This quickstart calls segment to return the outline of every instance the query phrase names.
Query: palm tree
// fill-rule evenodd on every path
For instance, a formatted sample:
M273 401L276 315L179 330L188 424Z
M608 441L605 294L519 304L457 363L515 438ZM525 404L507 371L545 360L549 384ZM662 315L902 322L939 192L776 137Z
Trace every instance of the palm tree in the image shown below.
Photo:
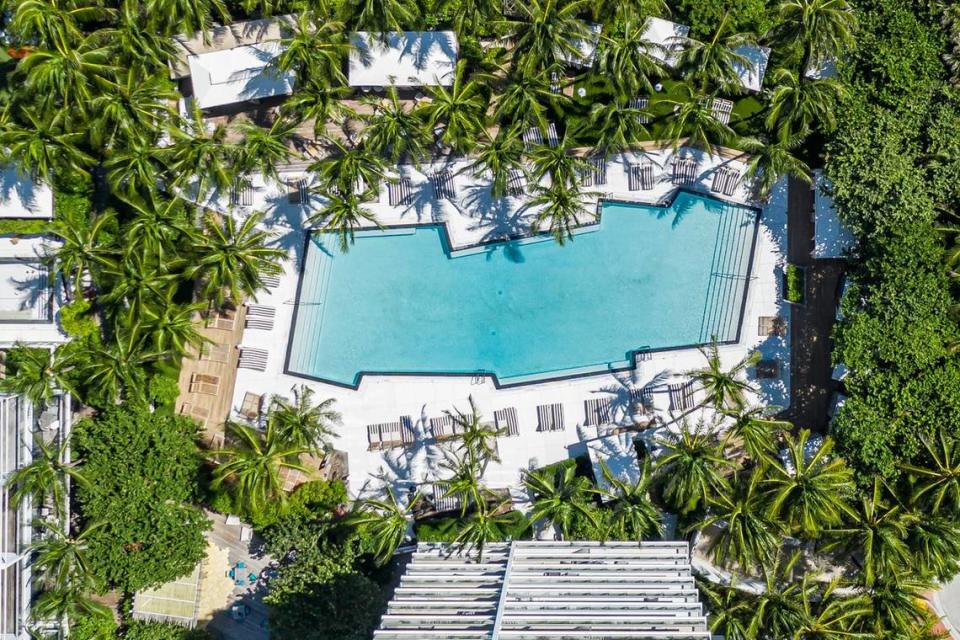
M533 234L540 233L546 223L549 232L560 245L573 238L573 229L580 225L582 221L594 215L588 204L589 193L583 192L576 183L570 182L551 181L549 186L536 185L534 194L527 206L538 207L536 217L532 225Z
M478 149L472 156L474 161L460 170L464 172L469 172L476 178L486 177L490 178L492 198L501 198L506 196L510 177L513 171L523 170L523 145L516 129L500 128L494 138L485 143L481 142Z
M733 422L727 430L724 439L725 448L734 440L742 442L745 451L754 462L763 464L775 450L774 446L777 433L788 430L792 427L790 422L766 417L771 410L771 407L756 407L721 411L725 415L733 418Z
M747 405L745 393L754 391L753 386L741 377L748 368L755 365L761 359L761 354L757 351L752 352L729 369L724 369L721 361L717 344L713 342L707 347L700 347L700 351L707 361L706 367L690 371L685 374L702 387L706 394L703 404L708 404L721 411L728 410L739 410Z
M74 2L59 0L22 0L15 3L15 10L9 23L9 28L21 42L34 42L41 48L52 48L70 46L83 39L81 23L106 20L112 15L112 10L96 6L78 6Z
M295 15L295 24L290 35L282 40L285 49L272 62L281 73L292 72L296 73L298 86L313 82L319 86L346 85L348 81L343 71L345 59L350 47L344 36L346 31L342 22L331 20L330 16L313 11L303 11Z
M836 590L842 585L839 579L834 579L825 585L813 579L813 575L805 574L801 583L801 615L793 629L793 637L799 640L867 640L874 637L870 634L859 630L863 622L870 619L872 611L869 600L861 595L839 595Z
M756 594L751 603L751 613L748 629L748 637L753 638L768 636L772 638L790 638L801 619L802 584L793 578L796 566L801 557L800 551L789 555L777 554L770 565L763 565L759 567L763 581L762 588Z
M445 410L445 414L453 421L459 432L457 437L464 453L477 459L480 463L480 476L490 461L500 462L497 444L497 437L502 435L506 432L483 420L471 394L468 398L470 412L466 413L454 407L453 411Z
M937 430L935 438L922 438L927 458L923 465L905 464L902 468L920 481L918 488L912 499L923 503L931 513L939 513L945 511L956 515L960 510L960 450L955 439L942 427Z
M722 636L728 640L753 640L758 637L749 631L750 623L754 613L753 604L742 591L734 586L719 585L707 580L697 580L699 590L708 606L708 620L711 633Z
M227 142L228 128L225 124L218 124L209 131L198 103L192 100L190 116L169 130L174 144L164 148L160 158L167 164L170 174L174 176L173 186L183 187L195 181L195 197L199 200L207 194L211 186L219 190L227 190L233 183L234 174L231 162L235 155L233 146Z
M361 101L372 109L372 113L363 117L366 124L362 135L371 152L385 156L392 163L397 164L403 157L416 164L425 154L426 148L430 143L430 136L419 117L414 114L400 99L396 88L391 86L387 90L386 98L367 96Z
M356 117L355 111L342 100L351 95L349 87L339 86L328 87L316 79L310 78L303 84L298 83L296 92L285 101L281 107L281 113L285 117L292 118L302 123L312 120L314 124L313 133L314 138L320 139L328 135L327 126L331 123L343 123L347 118Z
M38 536L27 548L34 556L32 566L35 578L47 589L59 590L72 587L90 590L96 587L98 581L88 561L89 548L88 540L92 533L104 526L104 522L88 524L77 536L73 537L58 524L47 520L38 520L33 523L44 530L44 535Z
M486 500L481 500L473 511L463 523L455 539L459 552L477 550L477 563L482 563L484 549L489 542L504 540L504 532L505 516L501 513L510 503L508 499L492 508L488 506Z
M407 31L415 25L419 17L418 6L411 0L353 0L355 1L342 3L342 9L344 16L343 22L354 31L365 31L374 34L380 34L383 38L388 32Z
M358 194L351 190L345 192L330 190L319 190L319 195L326 201L325 205L306 220L306 224L321 228L325 232L338 234L340 251L346 252L353 242L356 230L367 225L381 228L373 212L363 205L372 200L373 192L368 190Z
M332 447L332 440L337 436L333 426L341 424L341 415L332 408L336 401L330 398L314 404L313 400L314 390L304 384L293 388L294 402L274 395L267 419L272 422L278 438L290 446L295 446L319 453L329 451Z
M906 543L911 555L911 569L919 575L936 577L940 582L949 581L960 569L960 529L953 518L940 515L935 512L930 514L912 511Z
M148 21L144 21L137 3L127 2L121 3L117 15L117 23L115 28L98 29L93 35L102 37L103 43L113 49L115 57L127 62L124 66L142 71L146 74L151 74L159 69L164 69L177 53L173 39L163 35L151 27Z
M773 75L775 85L765 123L769 131L776 131L778 138L787 140L817 128L828 133L836 129L835 108L846 92L844 86L833 78L808 81L795 72L781 67Z
M835 527L841 524L843 515L851 513L848 501L853 488L853 476L841 457L830 456L835 446L833 439L828 436L824 438L821 446L810 455L808 444L811 432L804 428L797 437L785 433L785 449L789 463L786 468L775 461L769 468L770 477L764 482L769 488L770 505L769 510L771 518L784 521L788 527L808 538L817 538L825 528Z
M420 493L413 494L404 506L391 486L386 486L387 499L376 499L370 498L356 502L354 510L348 518L348 522L363 529L375 544L374 556L378 564L385 564L403 542L407 534L414 509L422 498Z
M52 109L63 109L83 114L89 114L95 89L99 83L109 82L118 70L110 62L110 51L108 47L97 46L95 41L88 37L74 45L57 44L53 49L37 49L18 64L16 72L24 77L26 86L37 93L43 103Z
M685 77L698 84L700 94L706 94L711 84L724 93L734 94L742 92L742 86L737 67L750 67L750 62L746 57L736 52L737 47L752 44L753 40L747 34L731 33L733 25L729 12L724 15L712 36L708 40L700 41L689 37L679 38L678 44L682 44L682 51L679 56L678 66Z
M782 528L779 523L770 517L765 497L761 489L762 473L752 473L735 481L731 491L722 491L710 500L711 511L701 523L697 523L694 528L703 529L718 524L711 547L713 560L724 567L736 563L741 571L750 572L756 567L769 565L781 543Z
M105 605L97 602L90 598L86 590L72 584L66 588L45 590L38 595L34 601L31 613L32 619L36 621L63 620L74 622L83 618L93 618L113 621L113 610Z
M119 263L102 270L103 275L109 279L110 286L106 292L101 295L101 300L108 305L115 305L115 309L124 311L131 326L144 320L148 315L148 310L153 308L159 301L163 300L169 288L177 285L180 278L178 274L164 272L169 265L162 266L157 261L144 256L143 252L128 249Z
M178 93L170 88L167 80L154 75L144 78L141 70L130 68L115 81L106 82L104 90L91 101L90 110L92 117L89 131L91 140L96 148L107 149L125 146L125 142L140 139L155 144L161 126L173 113L169 105L177 99Z
M591 33L585 22L578 17L589 5L589 0L528 0L514 5L519 14L517 18L505 18L498 23L497 29L507 34L512 41L513 68L522 76L527 76L560 71L568 61L582 59L579 43L590 39Z
M135 397L143 391L144 365L163 358L165 353L146 349L146 338L135 328L124 328L118 322L113 328L110 339L105 343L98 340L71 343L64 359L64 365L75 369L77 378L84 380L88 388L107 404L120 400L126 395Z
M166 156L165 149L157 148L153 140L135 138L110 154L109 158L103 164L109 185L116 192L121 193L128 197L152 193L156 189L165 168L163 160Z
M136 214L133 220L128 224L124 239L126 245L125 253L152 257L168 271L172 262L168 255L172 249L175 254L180 238L190 238L196 234L184 210L184 202L176 197L164 200L153 191L149 191L145 198L135 195L121 196L121 200ZM109 269L115 269L115 265L109 265Z
M613 81L621 98L632 98L641 92L653 93L653 80L665 74L662 63L654 56L663 54L663 48L645 38L645 15L628 17L613 35L602 37L598 43L596 63L593 67L594 72ZM622 4L621 0L617 0L616 4Z
M261 432L247 425L227 422L227 431L232 441L231 446L213 451L213 457L218 463L213 475L212 487L216 489L228 484L233 490L239 501L254 514L270 502L286 503L286 496L281 471L298 471L309 474L308 469L297 461L301 454L309 453L311 449L289 443L269 420L266 430Z
M854 45L854 34L856 27L856 15L847 0L784 0L779 3L777 24L771 35L774 43L785 50L798 46L800 50L800 69L802 73L810 69L818 69L825 61L836 60L847 50Z
M493 19L501 14L503 6L499 0L456 0L450 3L450 9L453 13L453 27L462 39L466 35L474 35L484 32L487 26Z
M76 292L82 292L84 283L93 269L105 269L115 267L114 255L116 250L104 240L105 230L116 222L113 213L106 212L97 216L89 225L77 224L73 221L55 220L50 229L50 233L62 241L54 256L54 269L65 275L68 291L71 287Z
M687 90L686 95L679 100L667 99L664 103L674 105L674 112L667 124L665 135L671 142L674 152L679 148L681 141L685 139L688 146L699 148L713 154L715 146L725 144L736 137L733 129L719 120L713 112L713 98L699 95Z
M445 488L442 498L456 498L460 503L461 517L465 516L472 506L485 502L489 494L481 482L485 467L484 462L472 451L455 452L443 450L444 459L440 463L440 467L446 477L441 485Z
M575 153L577 144L570 132L565 132L562 138L558 140L556 145L544 144L536 145L529 154L529 159L533 166L532 174L535 180L541 180L544 176L549 175L551 182L566 186L579 184L579 172L592 170L592 166L586 160Z
M269 178L280 181L278 167L287 164L297 155L289 146L296 133L297 122L281 117L274 120L268 129L250 122L241 122L235 126L235 130L242 135L242 141L239 143L234 161L234 170L241 175L256 171Z
M793 155L793 150L802 143L802 136L795 136L789 139L780 139L771 144L761 138L751 138L741 139L738 144L749 154L744 180L753 181L753 189L757 199L766 199L780 179L787 175L812 184L812 175L809 167L801 160Z
M35 505L51 505L58 519L65 516L67 493L67 477L79 484L86 485L87 481L82 472L79 460L68 461L69 440L65 438L59 446L45 441L38 435L34 440L32 459L30 463L13 471L6 480L6 486L13 488L10 496L12 505L17 509L27 497L31 498Z
M622 22L641 20L649 15L668 15L671 11L665 0L593 0L591 9L594 20L604 20L612 24L618 24ZM610 20L611 16L615 20Z
M595 135L597 139L596 148L606 158L613 154L626 150L648 132L646 127L642 122L643 118L649 114L636 108L631 107L629 101L622 99L618 99L605 104L598 103L593 106L588 117L583 123L581 134Z
M563 535L568 537L574 529L578 521L585 520L594 525L598 524L595 509L590 498L590 483L585 477L577 476L575 464L558 465L553 469L545 468L524 472L523 483L531 495L533 506L529 516L531 522L543 520L556 526Z
M824 546L825 551L841 550L848 555L855 554L863 558L860 562L863 583L869 587L881 576L893 573L900 567L909 565L910 553L905 541L913 518L899 503L880 478L875 478L872 492L867 496L862 497L860 504L849 524L825 532L828 536L828 541Z
M460 59L457 64L452 84L449 88L441 85L427 88L432 99L418 109L418 113L431 131L440 131L439 142L458 153L467 153L475 147L478 139L483 134L488 104L479 83L473 79L466 79L467 59Z
M0 125L0 147L6 150L5 155L13 160L21 171L27 172L46 181L50 180L54 172L65 173L83 170L94 163L94 159L77 146L86 134L74 130L68 131L64 125L64 111L58 111L45 118L22 109L17 116L25 122L24 126L12 121L3 121Z
M371 149L369 144L363 143L355 145L348 144L337 138L327 138L326 144L329 148L329 153L309 167L310 171L316 173L318 183L323 191L335 191L341 194L358 193L376 188L384 178L386 165L382 157Z
M612 514L610 522L610 532L614 538L622 540L631 539L641 540L661 537L663 533L662 514L653 503L650 496L650 488L653 481L650 458L644 458L640 476L636 482L627 482L613 474L605 462L601 460L601 471L607 487L598 492L610 500L612 505Z
M263 277L267 275L278 275L282 270L279 261L285 258L286 254L283 250L266 246L271 237L270 233L257 227L264 217L260 212L247 216L239 226L233 216L225 216L219 221L212 213L205 217L203 241L193 265L186 272L187 277L200 279L202 283L201 295L219 307L227 301L237 304L245 297L256 299L256 293L265 287Z
M18 341L6 354L6 376L0 379L0 391L23 396L41 411L51 404L60 391L75 391L70 379L69 370L55 351L47 348L37 347L30 347Z
M657 443L665 452L659 457L655 471L658 480L662 485L664 498L670 506L682 513L687 513L706 505L715 494L724 490L727 483L722 474L723 468L733 466L723 455L721 446L713 432L700 423L692 430L687 423L681 423L678 433L671 432L667 437L658 439Z
M142 14L149 17L148 23L161 33L168 36L178 33L187 33L202 32L206 40L214 22L230 25L230 17L225 4L222 0L144 0Z
M212 341L197 330L196 316L207 308L206 304L200 302L192 304L177 304L174 299L177 291L171 287L167 291L163 301L156 305L148 307L139 329L148 337L152 350L173 354L176 358L185 355L191 347L198 350Z
M935 618L927 607L924 596L936 588L936 584L904 568L893 569L881 576L875 581L865 585L865 596L872 610L866 620L865 626L873 638L906 638L917 637L913 632ZM938 637L932 634L925 637Z
M506 85L495 99L494 118L508 128L518 129L533 126L546 130L548 123L546 105L552 103L565 103L568 99L564 96L557 96L551 90L550 76L543 73L520 76L514 74L507 78Z

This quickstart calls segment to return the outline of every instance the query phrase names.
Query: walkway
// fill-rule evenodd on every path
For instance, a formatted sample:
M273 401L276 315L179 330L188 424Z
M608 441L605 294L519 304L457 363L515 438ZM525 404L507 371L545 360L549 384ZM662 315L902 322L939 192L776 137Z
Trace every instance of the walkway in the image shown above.
M806 272L805 305L794 305L791 316L791 343L793 347L791 362L791 406L783 415L798 427L809 428L822 432L826 431L829 422L827 414L831 395L836 386L831 377L832 368L831 355L833 345L832 336L840 277L845 265L842 260L816 260L811 257L814 244L814 195L809 184L791 177L789 184L788 209L788 262L805 267Z

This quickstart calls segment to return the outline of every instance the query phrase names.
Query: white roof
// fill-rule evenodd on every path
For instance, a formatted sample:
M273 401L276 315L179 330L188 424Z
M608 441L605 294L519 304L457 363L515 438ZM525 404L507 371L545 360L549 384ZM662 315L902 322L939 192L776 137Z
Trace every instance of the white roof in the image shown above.
M55 293L55 280L51 277L48 267L42 264L42 258L51 252L60 242L41 236L17 237L3 235L0 239L0 346L8 346L18 342L33 344L56 344L64 341L65 337L59 330L55 321L59 308Z
M681 51L683 47L680 39L688 36L691 27L656 17L651 17L647 19L642 38L666 50L651 50L651 55L668 66L672 67L676 65Z
M830 185L829 180L819 171L815 171L815 241L813 251L813 258L843 258L847 252L855 246L856 238L840 220L838 216L831 197L826 192Z
M28 176L21 174L14 165L8 165L0 168L0 218L18 218L51 219L53 215L53 196L52 191L48 185L31 180Z
M292 93L295 76L292 72L280 73L267 65L285 49L279 41L271 41L189 56L188 61L195 99L201 108L209 108L275 96L286 95Z
M744 88L752 92L759 92L761 89L771 50L770 48L753 45L745 45L732 50L736 53L746 58L750 64L745 65L735 62L733 66Z
M835 365L832 371L832 379L839 382L844 380L849 374L849 369L844 363L840 363Z
M361 31L353 34L349 62L349 85L357 87L381 87L391 85L399 87L411 87L441 85L452 86L458 55L458 43L455 33L451 31L429 31L425 32L388 32L382 40L379 35Z
M593 65L596 52L603 26L602 24L594 23L587 23L586 26L589 32L587 39L574 41L574 44L579 51L579 56L564 55L562 57L567 64L583 68L587 68Z

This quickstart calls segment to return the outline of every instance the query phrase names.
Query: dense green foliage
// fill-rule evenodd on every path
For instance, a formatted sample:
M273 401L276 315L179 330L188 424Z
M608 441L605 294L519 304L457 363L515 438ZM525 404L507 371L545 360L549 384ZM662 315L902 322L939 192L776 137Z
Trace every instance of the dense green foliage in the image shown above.
M88 483L77 491L81 514L86 521L103 524L89 539L91 569L108 585L131 591L162 583L189 573L203 556L205 547L203 532L209 526L206 517L196 506L201 456L196 443L197 427L191 420L128 407L115 407L96 419L86 419L76 426L73 439L76 456L83 459L83 471Z
M136 621L131 621L126 627L123 636L124 640L212 640L213 636L203 630L192 630L172 624Z

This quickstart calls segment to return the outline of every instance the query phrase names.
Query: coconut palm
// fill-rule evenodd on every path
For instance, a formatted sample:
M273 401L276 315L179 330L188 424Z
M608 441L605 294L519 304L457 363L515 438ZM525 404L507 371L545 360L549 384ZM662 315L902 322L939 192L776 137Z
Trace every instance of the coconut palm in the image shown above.
M613 34L601 38L597 46L596 62L593 67L594 73L610 79L614 84L620 96L627 98L635 96L640 92L653 93L653 80L666 74L662 64L656 56L665 53L660 45L651 42L645 38L645 14L639 16L627 18ZM618 0L616 4L623 4Z
M164 199L155 192L148 192L144 198L134 194L120 197L135 215L128 225L124 237L126 254L135 254L144 257L151 256L168 270L171 265L171 253L175 255L178 249L178 241L184 237L190 238L196 234L184 208L184 202L177 198ZM109 267L115 269L115 264Z
M363 117L366 126L362 132L363 138L371 151L386 157L394 164L404 158L414 163L418 162L426 153L426 148L430 143L430 134L425 128L422 121L400 99L395 87L389 87L385 98L370 96L363 97L362 102L372 109L372 113Z
M721 444L717 440L716 434L700 423L693 430L687 423L681 423L678 433L670 432L666 437L657 439L657 445L664 448L664 453L658 458L655 474L662 487L663 497L671 507L682 513L687 513L704 506L719 492L724 491L727 483L723 475L723 468L733 466L723 455Z
M122 147L114 150L103 164L111 190L129 197L151 193L156 189L165 168L163 161L166 155L165 150L156 147L154 141L137 138L126 142Z
M141 70L129 68L126 73L119 76L116 81L108 81L101 93L92 99L90 106L91 117L89 129L90 139L95 147L103 149L121 147L128 141L140 138L154 144L161 127L172 114L170 106L178 97L177 92L170 88L167 80L154 75L143 77Z
M748 455L754 462L763 464L774 451L775 436L780 432L788 430L792 427L790 422L767 417L771 411L771 407L756 406L739 409L721 411L725 415L733 418L733 422L725 432L724 443L725 449L732 441L739 441Z
M117 23L115 28L98 29L93 35L100 38L102 43L112 49L115 57L127 62L123 66L133 69L138 69L149 75L159 69L164 69L174 57L177 51L173 39L163 35L151 27L148 21L143 20L138 3L123 2L117 12Z
M594 507L590 497L590 482L584 477L576 475L576 465L568 464L549 468L542 468L523 473L523 484L531 494L533 506L529 516L531 522L542 520L552 524L565 536L569 536L578 522L586 521L596 526L598 522Z
M662 514L653 503L650 496L650 488L653 481L650 459L645 457L641 466L641 473L636 482L628 482L613 474L605 462L601 460L601 471L607 487L598 491L609 499L612 506L609 532L614 539L634 539L639 540L662 537L663 531Z
M504 511L511 502L506 500L493 507L488 506L486 501L482 500L464 521L454 541L458 546L458 552L476 552L478 563L482 563L484 549L488 543L503 540L505 535L503 527L506 523Z
M281 117L274 120L269 127L265 128L250 122L241 122L235 126L235 131L242 136L242 140L238 145L234 162L234 170L242 175L255 171L269 178L280 181L278 168L290 162L297 155L290 147L291 140L296 136L297 122Z
M511 173L523 170L523 146L517 129L500 128L495 137L487 142L481 142L476 152L472 155L473 161L460 171L467 172L478 178L487 177L490 181L491 195L495 198L501 198L506 196Z
M779 3L777 24L770 36L775 45L786 50L797 46L801 51L800 62L801 73L811 69L818 69L825 62L838 59L844 52L854 45L854 35L856 28L856 15L847 0L784 0Z
M388 32L407 31L416 25L419 15L417 4L411 0L354 0L349 2L342 3L343 22L354 31L364 31L385 36Z
M687 90L685 95L679 99L667 99L662 102L673 106L673 114L667 123L665 133L675 151L679 148L682 142L689 146L699 148L713 154L715 146L725 144L734 139L736 134L730 126L721 122L713 112L713 98L699 95Z
M814 574L805 574L801 582L800 597L800 617L793 628L793 637L799 640L867 640L874 637L861 630L862 623L870 618L872 610L869 600L862 595L841 595L836 591L843 585L839 579L834 579L825 584L815 579Z
M6 353L6 376L0 379L0 391L23 396L41 411L51 404L60 391L74 391L67 368L55 350L39 347L30 347L23 343L18 342Z
M41 48L51 48L71 46L83 39L82 23L104 21L110 18L114 11L98 6L86 6L67 0L23 0L15 3L15 10L9 23L9 29L22 42L34 42Z
M456 498L460 504L461 517L465 516L472 506L485 502L489 495L481 481L485 468L484 462L473 451L455 451L443 450L443 459L439 465L445 477L442 484L444 488L443 498Z
M468 396L469 412L464 412L454 406L453 411L445 410L444 412L454 423L456 427L455 431L459 431L457 438L464 453L474 457L480 462L480 472L481 476L488 462L500 462L497 444L497 437L504 435L505 431L485 421L477 408L472 395Z
M575 153L577 144L571 132L565 132L556 145L544 144L537 145L529 152L528 157L533 167L532 173L535 180L539 181L548 174L552 183L575 186L579 184L579 174L583 171L592 171L592 165L584 158Z
M105 212L96 217L90 224L77 224L73 221L55 220L49 231L62 242L56 251L53 264L55 271L63 274L68 288L76 292L83 292L84 282L90 279L91 270L100 270L115 267L115 251L105 240L106 229L114 225L116 221L112 213Z
M233 216L226 216L219 220L212 214L205 216L203 240L199 248L199 254L186 272L187 277L200 279L202 283L202 296L219 307L228 301L235 304L240 303L245 296L256 300L256 293L265 288L263 277L267 275L277 275L282 271L279 262L287 256L283 250L266 246L272 237L270 233L257 227L264 217L260 212L247 216L239 226Z
M893 573L899 567L908 566L910 559L909 549L905 541L914 517L906 511L880 478L875 478L872 491L869 495L863 496L849 523L837 528L827 530L828 542L823 546L826 551L840 550L849 555L854 554L861 558L860 563L863 583L869 587L881 576Z
M678 59L678 66L685 76L698 85L699 93L706 94L711 85L723 93L733 94L740 93L743 89L737 68L750 67L750 61L744 56L736 52L737 48L753 43L753 39L746 34L732 33L733 25L729 12L724 15L710 39L702 41L689 37L678 38L678 44L683 46Z
M498 0L450 0L448 9L453 12L453 22L454 28L461 38L469 34L475 35L486 31L487 25L495 18L501 15L503 4Z
M686 373L692 381L702 387L705 393L704 404L708 404L719 410L739 410L746 406L746 393L754 391L753 386L742 377L745 371L760 360L761 354L757 351L751 352L729 369L725 369L722 364L717 343L713 342L709 346L698 349L706 360L706 366Z
M191 347L197 351L212 341L198 331L196 319L201 312L207 309L207 305L201 302L190 304L179 304L175 301L176 289L171 287L167 291L163 300L156 305L148 307L138 329L146 335L153 350L172 354L177 357L185 356Z
M773 75L775 85L765 123L769 131L777 131L777 138L787 140L818 128L825 132L832 132L836 127L835 108L846 92L844 86L833 78L808 81L789 69L782 68L775 71Z
M537 207L536 217L532 225L532 232L537 235L545 226L558 244L562 245L573 238L573 230L594 215L589 205L589 194L583 191L574 183L552 181L548 186L536 185L528 206Z
M629 101L622 99L604 103L597 103L592 107L588 117L583 123L581 135L593 135L597 139L596 148L603 157L607 158L611 155L628 149L649 131L641 121L650 113L631 107Z
M319 86L346 85L348 81L343 71L344 63L350 47L344 36L346 32L343 23L315 11L303 11L295 15L295 23L289 36L281 40L284 50L271 62L281 73L292 72L296 74L298 86L312 82Z
M224 1L220 0L143 0L142 14L148 17L148 22L154 29L167 36L179 33L187 33L202 32L205 38L209 38L209 33L214 23L229 24L231 20Z
M49 505L58 518L65 516L67 493L67 478L79 484L86 485L87 481L82 472L79 460L69 461L69 440L65 438L59 445L45 442L41 436L35 437L31 462L11 472L6 481L6 486L12 489L10 496L12 505L17 509L29 496L35 505Z
M767 198L781 178L790 176L808 183L812 183L812 175L809 167L792 153L802 142L802 137L798 135L788 139L780 139L771 144L762 138L751 138L741 139L738 144L749 154L747 168L744 173L744 180L752 182L755 196L761 200Z
M480 84L475 80L466 76L468 61L461 58L457 63L451 87L439 85L426 88L432 98L418 109L417 113L424 121L430 130L438 132L438 141L458 153L467 153L474 148L479 137L483 134L488 104Z
M65 353L64 365L75 369L77 379L83 379L87 385L106 405L126 398L132 400L143 394L144 365L159 360L169 354L147 348L146 337L135 328L125 328L117 322L106 341L94 340L72 343Z
M705 519L693 526L702 530L717 524L710 549L712 557L719 565L728 567L735 563L742 572L752 572L757 567L769 565L781 544L782 525L770 516L767 502L762 489L762 473L753 473L735 480L729 491L722 490L709 500L710 511Z
M306 223L327 232L338 234L340 250L346 252L354 240L355 231L364 226L380 226L373 212L363 205L373 199L373 193L370 189L359 194L352 191L345 192L330 190L321 190L317 193L324 199L325 203L318 211L307 219Z
M564 103L569 100L564 96L558 96L551 91L551 83L549 75L541 73L522 76L513 75L507 79L506 87L495 98L494 118L509 128L523 128L533 126L545 131L548 125L547 112L547 105L551 103Z
M105 304L113 306L113 310L124 312L130 325L143 321L147 316L148 311L164 298L166 293L171 286L176 286L180 279L179 274L165 272L166 266L161 266L158 262L147 257L141 251L128 250L120 261L114 265L102 269L102 275L109 281L109 286L100 298Z
M306 82L302 84L298 83L296 92L285 101L280 109L284 117L292 118L301 123L310 121L314 123L313 134L314 138L321 139L328 135L327 126L332 123L343 123L349 118L356 117L355 111L342 100L351 95L349 87L337 86L327 86L315 79L308 78Z
M281 474L285 471L298 471L309 474L308 469L299 462L299 455L311 452L309 448L292 444L283 437L274 424L268 421L265 431L261 432L247 425L227 422L230 445L212 452L213 459L217 462L211 486L217 490L225 485L231 487L239 502L255 513L271 502L285 504L287 496Z
M374 556L379 565L385 564L403 542L407 534L414 509L423 497L420 493L413 494L407 501L406 505L402 504L392 487L386 486L387 499L376 499L370 498L357 501L354 510L348 518L348 522L363 529L367 534L367 539L374 541Z
M99 45L88 37L74 45L57 44L53 49L39 49L32 52L17 65L17 73L25 79L25 85L39 96L42 103L51 109L63 109L82 114L90 113L96 88L100 83L109 82L118 70L111 64L110 49Z
M338 138L330 137L326 142L329 152L326 156L315 162L309 167L310 171L316 173L318 182L322 190L339 192L341 195L376 188L385 177L386 166L382 157L371 149L370 145L365 143L353 145L346 143Z
M518 14L517 18L505 17L497 25L497 29L508 35L512 42L512 66L522 77L560 71L568 61L582 58L579 43L590 39L591 33L585 22L577 16L589 7L589 0L528 0L514 4Z
M78 147L84 136L82 131L68 130L64 122L65 111L58 111L46 118L25 110L20 110L17 116L24 124L11 120L0 121L0 148L4 148L6 157L13 160L19 169L47 181L51 179L53 172L69 174L74 171L81 171L94 164L94 159Z
M817 538L825 528L840 526L844 514L851 513L848 501L853 488L853 475L842 459L831 455L834 448L834 440L827 435L820 446L810 455L808 446L811 432L804 428L796 437L785 433L786 468L775 461L768 468L769 476L764 483L768 489L770 502L769 511L772 518L783 521L789 528L807 538Z
M104 522L87 524L83 531L73 537L57 523L47 520L38 520L33 524L43 530L44 534L35 538L28 548L29 552L33 554L32 568L34 577L46 589L66 589L72 586L90 590L97 586L98 580L88 561L89 548L88 540L92 533L104 526Z
M233 184L234 178L231 162L235 155L233 145L227 143L228 127L219 123L209 130L198 103L192 100L190 114L177 125L169 129L173 144L163 149L160 158L167 164L170 174L174 176L173 184L179 188L193 183L196 191L194 195L199 199L203 198L211 187L221 190L226 190Z
M947 430L941 427L937 431L934 438L924 438L923 442L926 455L926 459L923 465L905 464L902 468L918 480L918 486L912 500L921 502L933 513L944 512L954 514L960 513L960 447Z
M268 415L268 421L272 422L278 438L289 445L307 449L316 453L328 452L332 447L332 440L337 436L333 426L341 424L341 416L333 407L335 400L330 398L315 404L313 400L314 390L304 384L293 388L294 402L279 396L274 396Z
M90 618L113 621L113 610L105 605L95 601L89 596L87 591L75 585L71 585L65 588L44 590L34 600L31 612L31 618L35 621L64 620L71 622Z

